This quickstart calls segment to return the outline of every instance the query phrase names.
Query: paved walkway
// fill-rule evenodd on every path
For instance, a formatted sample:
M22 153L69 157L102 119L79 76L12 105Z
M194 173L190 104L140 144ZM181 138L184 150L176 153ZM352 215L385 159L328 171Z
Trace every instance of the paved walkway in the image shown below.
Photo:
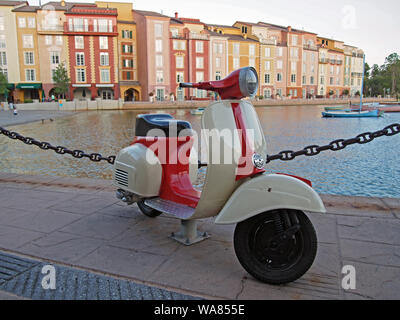
M68 116L74 114L74 112L56 111L27 111L23 110L18 111L18 115L14 115L12 110L5 111L0 109L0 126L4 127L7 126L22 124L31 122L44 120L45 121L50 121L50 119L54 119L60 117Z
M183 246L168 238L168 234L179 229L179 221L165 216L151 219L141 214L136 206L127 206L116 199L110 181L42 176L32 176L3 173L0 177L0 250L12 255L101 274L108 277L121 279L186 295L207 298L238 299L400 299L400 199L387 199L329 196L323 198L329 214L308 214L317 229L319 244L317 258L309 272L296 282L283 286L270 286L257 281L247 274L237 261L232 244L234 226L220 226L213 224L213 219L202 220L199 229L210 232L211 238L190 247ZM344 265L353 265L357 273L356 289L344 291L341 287L342 277L341 270Z

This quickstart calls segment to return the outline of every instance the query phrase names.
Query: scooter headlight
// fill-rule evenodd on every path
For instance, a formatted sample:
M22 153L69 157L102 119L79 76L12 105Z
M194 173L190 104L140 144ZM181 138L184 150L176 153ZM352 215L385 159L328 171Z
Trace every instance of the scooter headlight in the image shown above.
M240 70L239 79L239 84L242 95L246 97L253 97L256 95L258 87L258 76L256 70L252 67L245 67Z
M252 161L255 168L260 169L264 168L265 161L261 155L257 153L254 153L252 157Z

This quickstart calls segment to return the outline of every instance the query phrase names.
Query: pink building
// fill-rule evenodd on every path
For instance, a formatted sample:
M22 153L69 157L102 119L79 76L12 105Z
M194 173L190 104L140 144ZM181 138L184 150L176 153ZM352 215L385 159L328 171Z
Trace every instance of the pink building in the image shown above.
M170 30L169 32L170 17L155 12L138 10L133 10L133 16L137 26L137 38L138 46L137 50L138 68L138 79L142 86L142 99L146 101L153 99L149 97L154 96L156 100L161 101L169 99L171 91L170 66Z

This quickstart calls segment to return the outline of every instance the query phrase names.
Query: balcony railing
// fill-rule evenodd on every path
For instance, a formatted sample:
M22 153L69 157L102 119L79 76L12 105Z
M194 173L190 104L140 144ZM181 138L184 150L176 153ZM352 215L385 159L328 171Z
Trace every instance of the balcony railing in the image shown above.
M277 43L278 42L274 39L260 39L260 43L262 44L269 45L276 45Z
M69 33L73 32L76 33L98 33L102 34L113 33L117 33L117 26L113 25L110 31L109 26L105 27L97 26L96 30L94 30L94 25L74 25L70 26L69 23L65 22L64 25L64 32Z
M313 50L317 50L317 46L312 44L304 44L303 47L304 49Z
M209 35L207 34L203 34L192 32L190 32L189 37L189 39L202 40L209 40Z
M63 32L64 30L64 26L61 24L54 25L45 23L38 23L37 28L38 31L41 32L47 31L52 32Z
M354 72L352 72L351 75L353 77L361 77L364 75L362 73Z
M325 64L329 63L330 60L326 58L321 58L320 57L319 62Z

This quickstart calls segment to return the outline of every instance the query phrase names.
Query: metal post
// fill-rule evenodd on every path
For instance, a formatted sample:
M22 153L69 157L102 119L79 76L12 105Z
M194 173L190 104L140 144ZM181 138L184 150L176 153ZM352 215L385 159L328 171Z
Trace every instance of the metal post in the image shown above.
M197 230L197 221L195 220L181 220L181 224L180 231L176 233L172 232L170 237L175 240L183 244L188 246L206 239L210 237L209 236L207 232L201 232Z

